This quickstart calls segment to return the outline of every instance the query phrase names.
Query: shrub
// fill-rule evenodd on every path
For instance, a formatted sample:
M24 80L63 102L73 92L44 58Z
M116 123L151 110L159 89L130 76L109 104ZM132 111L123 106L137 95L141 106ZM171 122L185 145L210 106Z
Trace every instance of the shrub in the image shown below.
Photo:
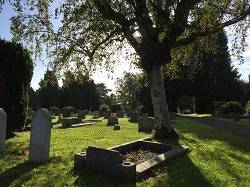
M74 113L76 112L76 108L72 106L67 106L63 108L62 107L62 111L63 117L69 117Z
M246 106L246 111L249 115L250 113L250 100L249 100Z
M57 116L61 114L61 109L59 107L55 106L51 106L50 108L50 112L53 114Z
M222 106L223 108L223 113L226 114L237 113L241 113L239 114L243 113L243 109L240 103L231 101L226 103Z
M223 105L226 103L223 101L215 101L213 102L214 108L214 114L218 115L223 114Z
M0 40L0 107L6 111L7 115L7 136L11 134L11 131L17 130L22 128L26 123L27 116L28 110L28 106L29 100L28 91L32 76L33 72L33 63L30 57L29 51L25 49L19 44L13 42L9 42L4 40Z

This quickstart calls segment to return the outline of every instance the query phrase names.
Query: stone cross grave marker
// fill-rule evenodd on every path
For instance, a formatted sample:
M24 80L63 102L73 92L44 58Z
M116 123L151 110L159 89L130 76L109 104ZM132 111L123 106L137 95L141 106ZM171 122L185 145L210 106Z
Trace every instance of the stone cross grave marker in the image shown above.
M29 161L37 163L42 162L48 162L49 158L50 143L51 127L51 116L48 110L43 108L37 111L34 116L32 120L31 129L30 139L29 156Z
M4 151L6 146L5 144L6 136L7 120L7 115L5 111L3 110L5 109L0 108L0 152L3 152Z

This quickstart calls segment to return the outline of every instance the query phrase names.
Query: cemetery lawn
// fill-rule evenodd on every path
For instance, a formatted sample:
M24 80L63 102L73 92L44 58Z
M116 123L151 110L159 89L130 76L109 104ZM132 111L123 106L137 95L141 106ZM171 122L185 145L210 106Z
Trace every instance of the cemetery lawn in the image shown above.
M72 174L73 162L73 157L75 153L83 151L90 145L102 147L109 147L141 138L148 137L150 134L138 133L136 124L129 123L126 118L120 118L121 131L113 131L113 127L106 126L106 119L96 125L77 128L62 129L56 124L52 130L50 156L62 156L61 160L43 165L28 164L25 152L29 145L29 132L24 132L18 133L16 137L7 141L7 149L5 153L0 153L0 187L11 186L70 186L103 187L134 186L131 184L121 184L121 182L105 178L101 176L85 173L80 176L76 176ZM175 186L242 186L250 186L250 141L243 140L228 134L223 133L189 119L179 117L174 122L173 126L180 135L180 141L164 141L162 142L175 144L188 145L191 151L188 154L179 156L173 160L169 161L162 167L156 170L147 178L137 182L136 186L142 187L149 186L158 187Z

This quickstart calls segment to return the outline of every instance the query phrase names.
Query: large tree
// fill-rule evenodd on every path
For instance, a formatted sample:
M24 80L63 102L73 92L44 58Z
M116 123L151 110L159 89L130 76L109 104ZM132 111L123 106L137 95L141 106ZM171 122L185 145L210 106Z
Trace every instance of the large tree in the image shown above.
M213 101L240 101L243 94L239 79L240 76L237 69L233 67L231 60L228 49L227 42L227 37L223 31L215 34L209 37L204 38L194 44L194 53L190 54L191 58L198 66L196 71L193 76L193 91L192 95L195 96L196 102L196 112L201 113L210 113L214 111Z
M75 71L75 72L68 70L64 73L63 84L63 85L60 91L60 93L57 99L57 105L61 107L72 106L76 107L78 109L89 109L96 110L99 108L100 104L100 96L98 92L97 87L93 80L89 78L89 76L84 74L80 71Z
M33 8L37 8L29 16L25 15L21 1L17 1L16 5L18 13L17 17L13 18L12 30L16 39L22 39L25 37L40 44L44 42L51 44L57 43L54 48L58 57L64 57L57 60L57 66L63 62L72 60L84 62L84 65L88 67L94 64L94 60L106 58L114 53L114 48L120 48L120 44L129 43L132 47L139 60L139 65L145 72L149 78L153 106L157 129L155 134L160 137L167 137L176 133L171 126L161 69L163 66L171 62L171 53L173 49L184 46L193 42L196 38L206 36L221 30L224 27L235 24L236 31L242 31L235 34L241 34L243 42L249 22L250 4L249 0L228 0L224 1L204 0L65 0L63 4L56 12L62 13L62 24L57 33L53 33L53 26L50 21L49 4L51 0L38 1L38 4L30 0L31 3L25 3ZM106 65L112 65L112 61L106 60Z
M131 73L126 73L123 78L117 79L116 83L117 93L117 98L119 102L123 107L126 113L129 113L137 110L140 104L137 98L141 85L142 87L140 80L140 75L136 75Z
M57 77L55 71L51 70L47 70L44 75L44 77L39 83L40 88L37 91L39 97L40 105L41 107L48 108L48 109L55 104L55 100L58 95L59 89L59 87Z
M28 91L33 73L33 63L28 50L23 48L21 45L13 42L9 42L4 40L0 40L0 108L4 108L7 114L7 136L10 136L12 131L20 129L25 125L27 117L28 107L29 100Z

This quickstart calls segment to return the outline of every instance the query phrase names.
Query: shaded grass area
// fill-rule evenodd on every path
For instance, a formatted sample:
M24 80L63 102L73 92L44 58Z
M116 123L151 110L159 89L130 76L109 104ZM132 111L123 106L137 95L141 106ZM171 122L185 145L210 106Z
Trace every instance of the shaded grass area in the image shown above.
M28 157L22 154L22 150L28 148L29 132L18 133L16 137L7 141L7 152L0 154L0 186L87 186L95 187L106 186L138 186L142 187L147 186L161 187L170 186L250 186L250 169L249 165L250 161L250 142L217 131L209 127L197 123L189 119L178 117L173 125L180 135L180 140L160 141L165 143L180 144L187 145L192 150L188 154L179 156L168 162L160 168L148 174L149 178L142 179L135 184L121 184L121 182L105 178L99 175L93 174L83 173L79 176L75 176L72 171L73 165L73 155L78 152L83 151L90 145L102 147L109 147L148 136L150 134L140 133L137 130L137 125L134 123L128 123L127 118L119 119L121 131L114 131L112 127L106 125L107 121L104 120L96 125L77 128L62 129L56 128L52 130L51 145L50 156L62 156L62 160L58 162L41 165L32 165L26 162Z
M239 125L243 125L250 126L250 120L248 119L240 119L240 121L236 121L233 119L228 119L217 117L213 117L214 119L218 119L219 120L232 122Z

